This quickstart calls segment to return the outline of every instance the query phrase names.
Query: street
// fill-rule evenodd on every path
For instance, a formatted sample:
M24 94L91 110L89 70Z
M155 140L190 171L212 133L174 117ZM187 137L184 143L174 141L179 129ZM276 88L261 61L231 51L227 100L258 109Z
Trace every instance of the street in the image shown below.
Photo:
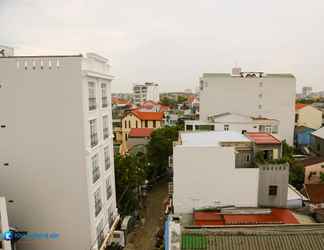
M163 201L167 198L168 188L167 182L163 180L163 182L156 184L150 192L149 192L146 203L146 206L141 213L142 217L144 217L143 224L139 225L135 228L133 232L129 234L128 239L127 245L125 249L128 250L151 250L155 249L155 236L159 228L160 222L160 218L162 214L163 208Z

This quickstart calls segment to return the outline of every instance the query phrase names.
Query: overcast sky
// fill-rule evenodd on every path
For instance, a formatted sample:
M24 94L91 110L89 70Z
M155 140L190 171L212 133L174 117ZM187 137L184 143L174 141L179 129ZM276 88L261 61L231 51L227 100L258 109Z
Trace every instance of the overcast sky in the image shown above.
M96 52L111 59L112 73L117 78L113 82L113 91L130 91L133 83L152 81L159 83L162 91L182 90L186 88L194 89L198 84L199 76L205 72L230 72L235 63L247 71L261 71L277 73L286 72L296 74L298 91L302 85L311 85L315 90L324 89L324 1L320 0L194 0L72 0L0 0L0 44L15 47L16 54L34 54Z

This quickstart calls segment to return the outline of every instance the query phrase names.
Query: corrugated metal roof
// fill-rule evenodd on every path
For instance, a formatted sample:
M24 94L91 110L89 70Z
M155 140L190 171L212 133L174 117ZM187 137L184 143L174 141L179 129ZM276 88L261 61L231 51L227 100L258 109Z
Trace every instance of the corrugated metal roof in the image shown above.
M198 229L194 230L190 229L186 229L182 232L181 247L182 250L319 250L324 249L324 224L314 225L274 226L237 227L219 227L211 229Z

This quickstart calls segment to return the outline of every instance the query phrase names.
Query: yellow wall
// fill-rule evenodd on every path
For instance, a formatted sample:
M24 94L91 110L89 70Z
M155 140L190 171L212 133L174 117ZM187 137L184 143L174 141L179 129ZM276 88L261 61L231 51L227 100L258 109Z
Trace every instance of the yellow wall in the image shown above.
M315 129L319 129L321 127L322 123L322 112L319 110L311 106L307 106L303 108L296 111L296 114L298 114L298 120L296 124L298 126L303 126Z

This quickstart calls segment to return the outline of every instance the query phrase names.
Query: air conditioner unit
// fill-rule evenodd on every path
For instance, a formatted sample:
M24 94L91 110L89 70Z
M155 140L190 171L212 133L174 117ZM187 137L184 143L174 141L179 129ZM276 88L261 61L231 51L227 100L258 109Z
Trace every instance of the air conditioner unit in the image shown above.
M115 231L113 232L113 236L111 242L112 243L119 244L120 246L125 247L126 243L125 240L125 236L124 231Z

